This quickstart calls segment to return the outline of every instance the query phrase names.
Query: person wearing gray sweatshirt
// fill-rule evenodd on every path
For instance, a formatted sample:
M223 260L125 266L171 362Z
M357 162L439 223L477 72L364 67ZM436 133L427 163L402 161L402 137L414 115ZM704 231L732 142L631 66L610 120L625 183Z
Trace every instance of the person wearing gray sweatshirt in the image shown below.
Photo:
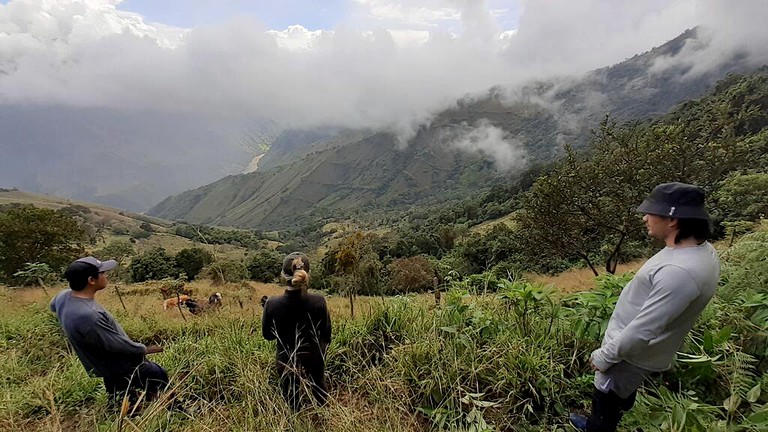
M163 351L160 346L146 346L131 340L111 314L95 301L95 293L107 287L106 272L114 268L117 263L113 260L103 262L93 257L85 257L72 262L64 273L70 287L57 294L50 303L50 310L57 315L62 329L82 364L88 373L102 378L112 405L127 395L131 404L137 402L140 390L146 391L145 400L151 400L167 387L169 380L166 371L158 365L145 359L145 355Z
M719 279L720 265L717 253L707 240L710 235L709 218L704 208L705 193L697 186L681 183L665 183L654 188L650 195L636 210L641 213L650 237L664 242L666 246L646 262L622 291L608 325L601 347L591 354L592 367L595 371L592 411L588 417L571 412L570 421L577 429L593 432L615 431L624 413L634 405L637 390L648 375L669 369L677 351L699 316L714 295Z

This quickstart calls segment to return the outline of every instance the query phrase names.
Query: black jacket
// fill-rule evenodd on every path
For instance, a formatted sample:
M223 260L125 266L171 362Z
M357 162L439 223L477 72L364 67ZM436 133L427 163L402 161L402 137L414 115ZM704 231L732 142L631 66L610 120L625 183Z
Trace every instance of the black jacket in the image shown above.
M322 356L331 339L331 322L325 298L317 294L303 292L302 290L286 290L282 296L271 297L265 304L262 322L262 333L264 338L268 340L278 340L277 347L277 356L279 361L285 361L295 352L300 358Z

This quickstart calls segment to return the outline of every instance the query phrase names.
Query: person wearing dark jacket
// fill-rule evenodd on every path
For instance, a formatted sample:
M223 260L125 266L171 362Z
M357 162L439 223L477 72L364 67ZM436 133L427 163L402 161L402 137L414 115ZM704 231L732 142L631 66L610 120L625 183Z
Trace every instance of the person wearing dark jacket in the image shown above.
M167 387L169 379L165 370L155 363L146 360L145 355L163 351L160 346L146 346L131 340L114 318L99 304L95 301L95 294L106 287L108 282L106 272L116 267L116 261L112 260L102 262L92 256L73 261L66 270L65 277L69 283L70 289L63 290L54 297L50 304L50 310L55 313L67 338L87 372L102 378L111 403L116 403L126 395L132 404L137 401L140 391L146 391L145 400L151 400Z
M306 254L294 252L285 257L283 263L282 276L288 285L283 295L270 297L264 305L262 324L262 335L267 340L276 340L276 365L282 394L291 408L296 412L302 407L300 392L303 375L308 378L313 396L319 405L324 405L328 395L325 379L325 352L331 340L331 321L325 299L320 295L307 292L310 264Z

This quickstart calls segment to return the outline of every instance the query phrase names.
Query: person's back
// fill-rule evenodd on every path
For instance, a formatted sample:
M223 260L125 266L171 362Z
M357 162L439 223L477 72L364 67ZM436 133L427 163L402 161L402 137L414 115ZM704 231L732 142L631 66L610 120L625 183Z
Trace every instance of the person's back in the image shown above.
M145 355L163 351L159 346L147 346L133 341L111 315L95 301L95 296L98 291L105 289L108 283L106 272L114 268L118 264L113 260L102 262L93 257L85 257L71 263L65 272L70 288L57 294L51 302L50 309L57 315L62 329L87 372L103 378L105 387L110 397L110 403L115 403L125 395L132 403L138 401L140 389L146 391L144 400L152 400L161 391L167 387L169 380L166 371L154 362L146 361Z
M110 314L93 299L80 298L72 296L72 290L68 289L56 295L50 305L51 311L55 313L68 340L87 371L101 377L116 375L131 371L143 362L146 348L143 344L133 342Z
M313 396L320 405L325 404L328 394L325 382L325 351L331 339L331 322L325 299L321 295L307 293L310 263L306 255L297 251L286 256L283 262L282 277L288 283L284 295L270 298L263 304L262 335L266 340L277 340L276 353L276 367L283 396L293 410L298 411L302 405L300 391L300 383L303 373L309 377Z
M322 353L330 341L331 333L331 326L325 299L319 295L298 290L287 290L282 296L272 297L266 303L264 308L263 335L267 340L278 340L277 356L282 361L292 354L314 356Z

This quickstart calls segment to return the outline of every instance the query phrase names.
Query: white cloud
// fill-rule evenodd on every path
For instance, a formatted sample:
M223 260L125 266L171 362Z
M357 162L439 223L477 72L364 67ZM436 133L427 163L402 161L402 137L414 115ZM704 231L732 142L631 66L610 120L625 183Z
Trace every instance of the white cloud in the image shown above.
M289 126L338 125L352 127L388 127L406 133L460 97L498 85L507 85L555 74L577 73L611 64L661 44L702 21L710 27L712 45L691 58L695 67L706 68L737 48L765 60L768 43L760 18L768 15L768 3L752 0L737 3L700 0L607 1L603 0L524 2L518 30L500 29L495 17L499 12L483 0L415 0L411 1L357 0L361 7L388 9L399 25L358 29L347 26L321 31L310 31L298 25L281 31L265 29L257 20L239 19L219 25L182 29L146 23L141 16L116 10L114 0L14 0L0 7L0 104L55 104L196 113L211 116L268 118ZM459 29L424 27L422 23L448 18L458 20ZM401 19L422 22L405 26Z
M441 139L448 145L466 152L475 153L491 157L500 171L510 171L524 167L526 163L526 152L520 141L511 137L502 129L492 125L488 120L483 119L472 125L464 123L453 127L442 134Z
M316 41L325 34L331 33L329 32L321 30L311 31L300 25L293 25L282 31L270 30L266 32L266 33L274 38L280 48L291 50L308 50L313 48Z
M440 21L458 21L461 15L460 11L453 7L447 7L445 1L431 0L395 1L391 0L352 0L367 8L368 15L375 19L393 21L407 25L412 25L432 27L437 26Z

